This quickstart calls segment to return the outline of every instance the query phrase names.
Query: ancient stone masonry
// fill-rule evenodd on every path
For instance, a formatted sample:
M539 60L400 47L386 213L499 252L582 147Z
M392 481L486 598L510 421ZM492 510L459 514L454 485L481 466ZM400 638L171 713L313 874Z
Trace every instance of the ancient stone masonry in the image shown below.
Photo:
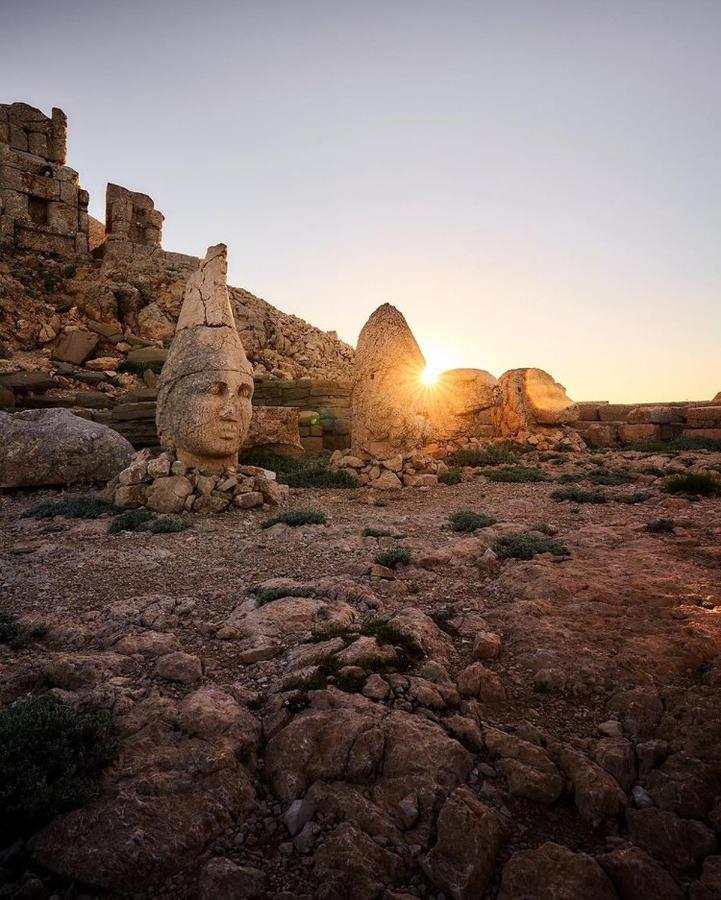
M105 240L98 249L98 255L105 257L107 255L147 255L160 247L164 217L161 212L155 209L153 200L146 194L131 191L117 184L109 183L106 190L106 207Z
M88 254L88 192L79 187L78 173L65 165L67 121L62 109L53 108L51 117L24 103L0 104L0 247L53 253L65 258Z

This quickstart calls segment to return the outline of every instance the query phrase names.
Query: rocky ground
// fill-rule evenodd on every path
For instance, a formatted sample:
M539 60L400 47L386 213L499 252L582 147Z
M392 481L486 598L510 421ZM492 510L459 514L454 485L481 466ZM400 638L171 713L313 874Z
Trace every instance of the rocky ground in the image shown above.
M78 708L112 708L121 726L121 753L91 804L54 820L29 841L3 853L1 895L29 897L288 898L621 898L625 900L710 900L721 896L721 705L721 496L696 499L662 492L663 475L674 470L720 472L721 454L527 454L522 464L540 467L547 477L624 470L631 483L600 488L606 503L555 502L556 481L499 484L475 469L459 484L397 490L292 490L291 504L325 512L327 525L260 527L271 511L255 510L188 518L190 529L172 534L108 533L108 519L21 518L23 511L58 492L12 493L0 498L0 585L4 607L25 622L45 622L48 635L20 650L0 646L2 705L30 692L52 691ZM563 545L529 560L503 559L496 540L525 531ZM489 514L497 522L468 534L450 531L448 517L461 509ZM410 559L391 569L374 561L381 549L406 548ZM647 524L670 518L671 531L648 531Z

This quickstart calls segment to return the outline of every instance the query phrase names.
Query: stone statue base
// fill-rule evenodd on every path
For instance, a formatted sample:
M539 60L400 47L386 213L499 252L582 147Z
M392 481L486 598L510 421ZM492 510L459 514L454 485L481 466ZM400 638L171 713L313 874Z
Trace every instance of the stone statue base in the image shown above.
M180 513L186 511L203 514L220 513L233 508L251 509L267 505L278 505L288 501L289 486L277 484L275 473L254 466L238 465L214 474L208 474L188 466L171 452L166 451L155 457L151 450L145 449L135 454L129 465L106 486L105 494L118 508L125 509L144 507L158 513Z

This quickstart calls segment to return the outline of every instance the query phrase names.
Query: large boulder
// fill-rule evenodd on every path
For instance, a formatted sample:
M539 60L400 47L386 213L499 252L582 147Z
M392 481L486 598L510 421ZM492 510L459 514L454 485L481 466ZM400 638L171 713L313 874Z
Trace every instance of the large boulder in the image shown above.
M0 412L0 488L23 487L103 481L111 479L129 464L134 452L130 443L116 431L104 425L84 419L63 408L37 409L11 414Z
M356 454L369 454L376 458L389 458L399 451L409 451L422 446L426 441L428 430L428 418L422 414L423 398L422 374L425 368L425 359L403 315L391 304L384 304L373 313L360 333L354 363L351 397L352 419L351 447Z
M608 877L596 861L586 853L575 853L563 846L548 842L535 849L516 852L504 868L498 900L617 900L617 895Z
M460 437L483 437L490 423L488 411L500 402L500 391L497 379L486 370L464 368L449 370L442 373L425 397L431 422L432 439L439 440Z

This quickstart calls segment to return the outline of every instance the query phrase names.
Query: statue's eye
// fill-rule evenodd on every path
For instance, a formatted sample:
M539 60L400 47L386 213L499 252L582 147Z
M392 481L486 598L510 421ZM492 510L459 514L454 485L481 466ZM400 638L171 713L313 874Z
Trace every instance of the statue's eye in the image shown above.
M227 385L222 382L214 382L210 389L210 393L213 395L218 396L222 395L227 392Z
M238 389L238 395L242 397L246 398L250 397L251 393L250 388L247 384L241 384Z

